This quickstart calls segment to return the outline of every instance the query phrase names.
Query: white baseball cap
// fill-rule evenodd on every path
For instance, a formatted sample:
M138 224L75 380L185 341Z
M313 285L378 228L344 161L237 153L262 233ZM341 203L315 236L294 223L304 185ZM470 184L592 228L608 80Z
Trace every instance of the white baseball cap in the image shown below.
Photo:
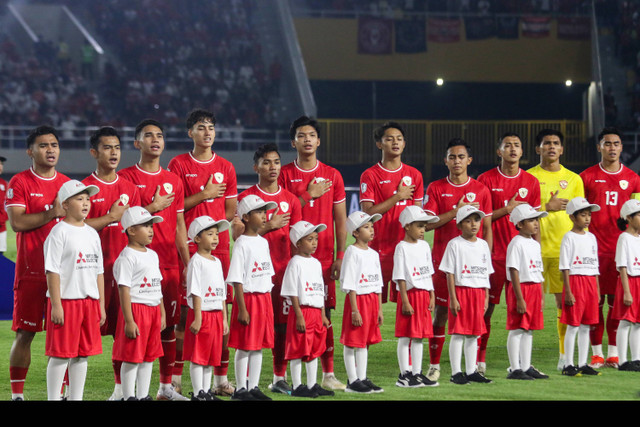
M515 225L522 221L526 219L540 218L548 216L548 212L535 210L531 205L525 203L516 206L512 211L510 215L510 221Z
M87 186L81 182L77 180L69 180L62 185L58 192L59 201L62 202L82 192L87 191L91 197L99 192L99 188L95 185L91 185Z
M364 212L360 211L353 211L348 217L346 223L348 233L352 233L366 223L370 221L373 223L381 219L383 215L379 214L368 215Z
M420 221L431 223L439 221L439 217L430 215L420 207L416 205L409 205L400 213L399 218L400 223L404 228L404 226L413 222Z
M621 208L620 213L620 218L625 219L629 216L635 213L640 212L640 201L635 199L631 199L626 202L625 202Z
M189 227L188 232L188 238L192 240L202 231L208 229L212 227L217 226L218 232L222 232L227 230L230 228L230 224L227 220L223 219L217 221L209 216L204 215L196 218L192 221Z
M458 209L456 216L456 224L458 224L468 217L473 214L478 214L482 220L486 215L486 214L478 209L472 205L465 205Z
M126 231L129 227L141 224L144 224L150 221L154 223L158 223L163 221L163 218L160 216L152 216L145 208L138 206L133 206L126 209L122 216L120 221L124 231Z
M265 202L263 199L256 195L248 195L239 202L237 209L237 213L241 220L243 215L257 209L264 208L267 210L273 209L277 207L277 203L273 202Z
M323 224L314 225L306 221L299 221L292 226L291 225L289 234L291 242L296 245L299 240L308 235L314 232L320 232L326 230L327 226Z
M569 201L566 207L566 213L571 215L580 210L589 209L593 212L600 211L600 206L596 204L592 204L588 202L586 198L582 197L576 197Z

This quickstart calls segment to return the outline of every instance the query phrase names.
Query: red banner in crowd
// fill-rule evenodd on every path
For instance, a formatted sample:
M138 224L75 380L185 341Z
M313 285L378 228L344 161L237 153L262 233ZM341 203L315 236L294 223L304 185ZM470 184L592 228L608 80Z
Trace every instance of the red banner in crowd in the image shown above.
M522 37L538 38L542 38L550 36L551 18L549 17L524 17L521 19L522 31Z
M360 17L358 20L358 53L363 54L392 54L393 26L392 21L388 19L371 17Z
M460 41L461 25L461 19L456 19L434 18L429 18L427 22L427 37L429 41L443 43L456 42Z

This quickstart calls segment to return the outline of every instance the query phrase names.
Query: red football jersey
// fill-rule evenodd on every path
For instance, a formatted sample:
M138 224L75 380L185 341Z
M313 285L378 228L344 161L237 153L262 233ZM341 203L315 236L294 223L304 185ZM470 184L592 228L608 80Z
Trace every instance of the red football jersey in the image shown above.
M224 197L206 200L184 213L187 230L193 220L200 216L206 215L216 220L226 219L225 201L228 199L237 197L237 179L235 169L231 162L214 153L211 159L207 161L199 161L189 152L174 157L168 164L168 169L181 179L185 194L185 198L201 191L212 175L214 183L226 183L226 189ZM229 232L224 232L219 235L219 243L214 253L223 252L229 253L230 239Z
M460 199L464 197L464 202L479 202L479 209L487 215L492 215L491 200L491 196L486 186L480 182L470 177L464 184L458 185L452 183L448 177L446 177L428 184L424 204L424 209L434 215L438 215L449 211L455 208ZM442 258L448 242L455 237L460 236L460 231L457 227L455 217L450 222L434 230L434 236L432 252L433 259L439 262ZM478 237L482 237L482 229L478 232ZM436 262L433 267L437 268Z
M25 208L25 214L36 213L51 209L56 198L59 190L63 183L70 179L57 171L53 177L48 178L37 175L34 169L30 168L13 176L8 186L5 206L8 208L13 206ZM61 219L59 218L35 229L16 233L17 257L15 275L16 282L21 278L28 278L34 275L45 275L43 245L51 229Z
M540 198L540 187L538 179L531 174L522 169L514 176L508 176L502 173L498 166L478 176L478 181L484 184L490 191L492 203L492 211L505 207L511 198L516 194L516 200L526 202L535 209L539 209L541 205ZM492 221L493 247L492 253L493 258L502 260L506 258L506 253L507 247L514 236L518 234L518 231L510 221L509 214Z
M272 201L278 204L278 215L290 213L290 219L289 224L279 229L271 231L263 235L268 242L275 273L276 277L282 277L289 261L292 255L292 244L289 237L290 226L302 220L301 206L297 197L287 190L281 187L276 193L268 193L264 191L256 184L242 192L238 197L238 202L248 195L256 195L268 203ZM270 220L276 209L267 211L267 219Z
M388 211L383 214L381 219L374 223L375 237L370 246L378 252L381 258L394 255L396 244L404 238L404 231L399 221L400 214L407 205L414 204L422 205L424 190L422 174L414 167L404 164L395 170L385 169L379 162L363 172L360 181L360 202L368 201L375 205L383 202L395 194L400 183L407 185L415 185L414 196L413 200L405 200L397 203Z
M6 221L8 220L8 216L5 209L6 192L8 188L8 183L4 179L0 178L0 232L6 231Z
M614 173L606 172L599 163L588 168L580 174L584 184L585 198L591 203L599 204L601 211L593 212L589 229L596 237L598 244L598 254L611 256L615 255L617 241L621 231L617 228L616 221L620 216L620 209L624 203L630 199L633 193L640 193L640 177L628 167L622 165L619 171Z
M91 207L90 212L87 218L96 218L101 217L107 214L117 199L123 204L129 204L129 206L140 206L140 197L136 185L124 178L119 176L112 182L108 182L101 179L94 173L93 173L82 181L86 185L94 185L99 188L99 192L95 195L91 197ZM118 221L116 221L104 227L99 233L103 254L103 260L105 271L111 270L115 261L124 247L128 244L128 240Z
M160 167L159 171L152 173L144 171L136 164L119 172L120 176L132 182L137 186L140 197L140 205L144 207L151 203L158 186L160 187L160 195L175 193L175 198L170 206L154 214L162 217L164 221L154 224L154 235L153 240L149 247L158 253L161 268L176 268L180 266L177 248L175 242L177 223L177 213L184 213L184 192L182 183L178 176Z
M314 179L323 179L332 181L331 190L317 199L309 201L302 209L302 219L315 225L324 223L328 228L319 234L318 248L315 257L325 265L334 261L335 241L333 214L334 205L346 202L346 194L343 179L340 173L334 168L318 161L316 166L309 170L304 170L299 167L296 160L282 167L278 181L279 185L299 197L306 192L309 184Z

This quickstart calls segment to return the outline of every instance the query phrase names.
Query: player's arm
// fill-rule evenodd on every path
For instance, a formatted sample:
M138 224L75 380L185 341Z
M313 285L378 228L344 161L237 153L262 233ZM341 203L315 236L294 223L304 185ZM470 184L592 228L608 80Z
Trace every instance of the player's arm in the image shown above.
M175 241L178 252L184 266L188 266L190 260L190 256L187 241L188 241L187 237L186 226L183 212L177 212L176 231L176 237Z
M237 197L230 197L226 199L225 200L225 214L227 221L232 222L235 216L236 216L237 206Z
M349 299L351 308L351 319L352 325L357 327L362 326L363 323L361 314L358 309L357 298L357 294L355 290L351 290L348 294Z
M279 207L277 207L271 216L271 218L266 222L264 228L263 226L259 232L259 234L263 236L272 231L277 230L285 226L289 223L291 214L290 212L278 215Z
M42 226L57 218L64 217L65 213L57 197L56 198L51 209L35 213L26 213L26 208L22 206L7 206L7 212L11 227L16 232L22 232L32 230Z
M194 317L193 321L189 327L191 332L194 334L198 334L202 325L202 314L201 305L202 301L200 297L192 294L193 311Z
M64 313L61 300L60 279L60 274L48 271L46 273L47 285L51 307L51 320L54 325L64 325Z
M346 202L334 203L333 211L336 241L336 249L337 255L335 260L332 265L331 269L332 277L336 280L340 277L340 273L342 264L342 259L346 246L347 233L346 228L346 221L347 217L346 210ZM327 226L331 226L329 223Z
M380 203L376 204L370 201L365 201L361 202L361 208L366 214L372 215L376 213L383 214L390 210L398 203L407 200L413 199L413 195L416 185L407 186L400 183L396 192L390 197Z
M630 291L628 276L627 267L620 267L618 270L621 284L623 292L623 301L624 305L628 307L632 305L633 301L632 295Z
M175 193L171 193L164 195L160 195L160 185L157 185L156 191L152 200L145 208L149 213L153 214L163 210L170 206L175 198Z
M304 207L307 203L320 197L330 191L332 185L332 181L326 180L318 181L314 178L309 184L306 191L301 195L298 198L302 207Z
M564 304L571 306L575 303L575 298L571 291L570 280L570 270L561 270L563 280L564 294Z
M517 201L516 198L519 194L515 193L505 206L498 208L493 210L492 217L494 221L500 218L511 214L511 213L516 206L526 203L525 201Z
M493 251L492 250L493 244L493 234L492 227L493 215L488 215L484 217L482 223L483 231L483 238L487 243L489 247L489 252Z
M85 219L85 223L87 224L97 231L101 230L105 227L112 223L120 221L121 218L124 212L129 206L129 204L125 205L122 204L118 198L113 204L107 214L100 217L93 218L89 218Z
M187 197L185 197L184 202L185 210L189 210L196 206L205 200L223 197L226 190L226 182L220 183L213 183L213 175L210 175L209 179L202 190ZM231 220L227 218L229 221Z

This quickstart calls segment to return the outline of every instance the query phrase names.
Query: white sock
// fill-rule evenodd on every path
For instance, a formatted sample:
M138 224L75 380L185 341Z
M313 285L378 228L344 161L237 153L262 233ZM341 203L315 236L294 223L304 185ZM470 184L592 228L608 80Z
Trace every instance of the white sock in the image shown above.
M189 369L190 375L193 391L194 396L198 395L200 391L208 391L203 387L204 377L204 366L191 362Z
M618 353L617 346L613 345L608 345L608 357L618 357Z
M48 400L56 401L61 399L61 391L66 371L69 363L69 359L65 358L50 357L46 369L46 376Z
M249 352L244 350L236 350L234 358L234 362L235 368L234 370L237 383L237 387L240 389L244 388L247 389L247 372L249 361Z
M462 371L461 367L462 357L462 352L464 341L464 336L457 334L453 334L450 341L449 348L449 354L450 360L451 370L452 376Z
M616 342L619 349L619 364L621 365L627 361L627 353L630 339L631 323L625 320L620 320L618 328L616 334Z
M521 368L520 360L521 342L524 331L523 329L518 329L514 330L510 330L508 334L507 341L507 350L510 367L512 372Z
M68 374L69 376L69 394L68 399L72 401L81 401L83 398L84 389L86 380L88 365L88 357L77 357L69 360Z
M344 346L343 351L343 357L348 380L350 384L356 381L358 378L356 367L355 348L346 346Z
M465 363L466 373L469 375L473 374L477 369L476 364L477 360L478 342L478 336L465 336L464 343L464 349Z
M214 373L213 381L214 387L217 387L222 385L228 383L228 379L227 375L215 375Z
M592 345L592 354L595 356L599 356L604 357L604 355L601 344L597 345Z
M139 399L145 398L149 395L149 391L150 387L153 368L153 362L143 362L139 364L137 373L136 388L136 397Z
M298 388L301 384L302 370L302 359L294 359L290 361L290 366L292 386L294 390Z
M203 388L205 392L207 392L211 389L213 373L213 367L211 366L206 366L204 367L203 380Z
M423 339L411 339L411 359L412 363L411 368L413 374L419 374L422 370L423 346Z
M398 337L397 352L397 357L401 374L410 370L409 355L409 349L411 340L407 337Z
M135 396L136 383L137 373L139 365L135 363L123 362L121 366L120 374L121 376L121 383L123 398L125 400Z
M590 325L583 325L581 324L578 331L578 366L583 366L587 364L588 354L589 354L590 334Z
M367 378L367 370L368 352L368 348L356 348L355 352L356 364L356 369L357 375L359 379L363 380Z
M636 361L640 360L640 324L636 323L632 323L629 335L629 345L631 357L631 361Z
M317 381L318 361L317 357L312 360L308 361L305 365L307 377L307 385L310 389L314 387Z
M261 372L262 362L262 351L258 350L249 352L249 364L248 385L248 389L251 390L254 388L258 387Z
M575 339L578 332L579 327L567 325L564 342L565 349L564 362L564 366L573 365L574 361L575 343Z
M531 366L532 345L533 337L533 332L529 330L524 332L521 339L520 348L520 366L523 371L527 371Z

